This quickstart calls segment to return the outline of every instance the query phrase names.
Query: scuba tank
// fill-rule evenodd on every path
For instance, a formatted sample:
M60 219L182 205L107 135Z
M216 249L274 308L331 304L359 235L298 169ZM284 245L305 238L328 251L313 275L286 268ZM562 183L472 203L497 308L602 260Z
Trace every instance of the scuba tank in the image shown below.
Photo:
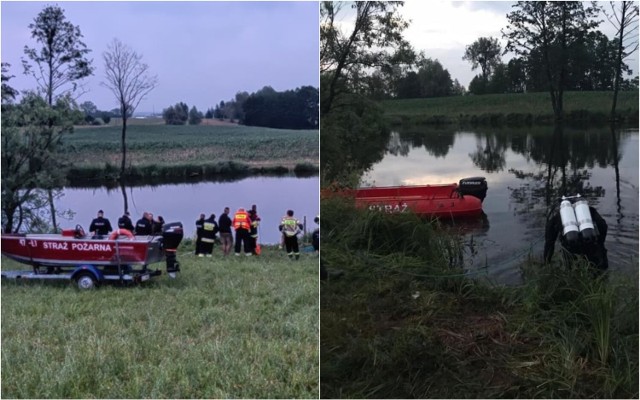
M578 242L579 236L579 228L574 209L570 201L563 196L562 201L560 205L560 215L563 227L563 236L568 244L572 245Z
M597 237L588 204L586 200L581 199L576 202L574 206L575 212L577 219L579 230L583 240L587 243L595 242Z

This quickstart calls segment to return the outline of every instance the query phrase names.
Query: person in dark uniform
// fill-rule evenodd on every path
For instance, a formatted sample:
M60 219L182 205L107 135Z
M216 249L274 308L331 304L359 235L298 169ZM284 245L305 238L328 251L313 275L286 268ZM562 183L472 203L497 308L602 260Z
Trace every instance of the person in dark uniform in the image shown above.
M219 228L215 218L215 214L211 214L209 218L205 220L203 225L202 248L204 253L207 257L211 257L217 233Z
M229 255L233 246L233 237L231 229L232 222L229 216L230 211L229 207L225 207L224 212L220 215L218 223L218 227L219 229L223 255L225 256Z
M134 229L134 227L130 218L130 214L128 211L123 214L123 216L118 219L118 225L119 229L126 229L133 233Z
M606 221L600 215L595 208L588 206L594 226L596 229L596 237L593 241L589 241L582 238L582 234L574 243L569 243L563 234L563 225L559 210L553 217L546 222L545 233L544 259L545 263L550 263L554 251L556 239L560 239L563 260L569 264L575 261L580 257L584 257L594 266L599 270L603 271L608 268L608 264L607 251L604 245L608 228Z
M257 254L257 249L258 227L261 220L257 213L257 206L252 204L252 208L248 212L249 218L251 222L250 235L250 239L249 241L252 253L255 255Z
M205 218L205 214L201 212L199 219L195 221L196 230L196 234L195 253L197 256L204 257L204 251L202 245L203 230L204 226Z
M314 223L318 224L318 228L315 229L312 234L312 243L315 253L319 252L320 238L319 215L318 217L317 215L314 219Z
M135 228L135 235L141 236L148 235L152 235L152 218L150 213L144 211L142 219L137 221Z
M103 210L99 210L97 214L97 218L93 219L90 225L89 231L90 231L92 235L108 235L112 230L112 228L109 220L103 217Z
M155 235L162 235L162 229L164 225L165 222L162 216L158 216L157 219L152 221L152 234Z

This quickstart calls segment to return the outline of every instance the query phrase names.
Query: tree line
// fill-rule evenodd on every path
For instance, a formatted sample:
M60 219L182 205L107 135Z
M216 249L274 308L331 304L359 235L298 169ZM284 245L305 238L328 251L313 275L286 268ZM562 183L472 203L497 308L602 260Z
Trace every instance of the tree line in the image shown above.
M637 21L638 7L631 2L614 3L610 12L600 7L578 2L539 2L517 2L515 10L507 15L509 25L502 30L502 35L507 41L507 46L503 49L495 37L481 37L466 47L462 59L470 62L473 70L480 69L481 74L475 75L466 90L438 60L426 57L423 52L416 53L408 48L398 53L390 65L373 66L373 72L357 77L359 90L374 99L439 97L466 94L486 94L540 92L547 91L551 83L557 86L557 80L562 79L563 90L584 91L613 91L617 81L621 90L638 90L638 77L624 79L624 75L630 76L633 72L624 59L634 52L638 40L633 41L628 32L634 28L633 21ZM621 24L628 29L624 37L609 38L597 28L601 22L596 19L603 12L617 27L619 35ZM503 57L509 51L516 55L504 63ZM620 48L624 43L626 50Z
M282 129L318 129L319 121L318 116L319 96L318 89L310 86L305 86L291 90L279 92L268 85L254 93L238 92L234 98L226 102L222 101L213 108L209 108L204 115L194 105L190 110L186 103L180 102L163 110L163 117L167 125L199 125L203 118L215 118L219 120L226 120L249 126L257 126Z

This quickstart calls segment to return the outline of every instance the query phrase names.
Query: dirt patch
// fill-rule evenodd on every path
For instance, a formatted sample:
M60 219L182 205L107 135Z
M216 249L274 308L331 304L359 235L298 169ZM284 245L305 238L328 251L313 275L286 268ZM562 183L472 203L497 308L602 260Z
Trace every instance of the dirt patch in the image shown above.
M238 126L238 124L234 122L225 121L225 120L221 121L217 119L202 119L201 124L201 125L212 126Z
M481 343L487 344L504 345L508 344L511 338L505 330L505 322L503 317L499 314L492 314L484 316L468 316L463 319L464 324L451 321L447 324L443 324L441 328L437 330L437 336L445 346L451 349L464 352L476 352Z

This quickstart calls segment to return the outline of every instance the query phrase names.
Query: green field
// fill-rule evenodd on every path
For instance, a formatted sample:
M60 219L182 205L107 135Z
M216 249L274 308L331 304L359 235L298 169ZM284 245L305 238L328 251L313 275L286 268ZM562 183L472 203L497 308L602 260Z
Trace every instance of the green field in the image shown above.
M214 249L214 258L196 258L186 247L178 256L182 271L175 281L163 275L140 286L126 287L107 285L83 293L67 282L2 282L2 398L318 398L318 257L304 252L299 262L289 260L283 252L274 248L263 248L262 256L221 258L219 248ZM16 269L18 265L2 257L2 270Z
M502 94L457 96L423 99L390 100L382 102L386 117L395 123L408 122L420 123L425 122L447 123L464 122L491 122L491 116L498 120L502 116L504 122L509 122L509 116L519 122L553 122L553 112L548 93L528 93L526 94ZM598 119L606 122L609 116L613 96L612 92L566 92L564 96L564 110L568 120ZM638 91L619 92L617 111L625 121L633 117L637 123L639 106Z
M319 165L319 135L317 130L299 131L240 126L217 126L207 125L185 126L173 126L151 123L146 120L135 120L127 127L127 167L196 165L222 163L231 161L245 164L251 167L268 167L281 166L292 170L297 164L310 164L315 166ZM104 168L106 164L119 168L121 161L121 128L112 122L109 126L76 128L74 133L65 137L63 151L65 160L77 168L95 167Z

